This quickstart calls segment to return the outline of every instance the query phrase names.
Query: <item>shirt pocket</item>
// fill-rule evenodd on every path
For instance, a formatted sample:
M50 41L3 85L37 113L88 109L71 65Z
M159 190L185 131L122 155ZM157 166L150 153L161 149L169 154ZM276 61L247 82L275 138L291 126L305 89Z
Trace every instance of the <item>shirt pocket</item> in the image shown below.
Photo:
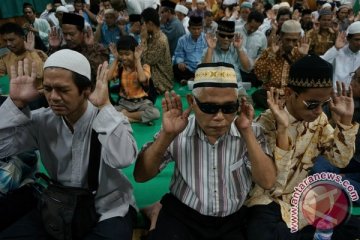
M242 203L245 199L250 189L251 185L251 175L243 159L230 165L230 174L232 190L231 193Z

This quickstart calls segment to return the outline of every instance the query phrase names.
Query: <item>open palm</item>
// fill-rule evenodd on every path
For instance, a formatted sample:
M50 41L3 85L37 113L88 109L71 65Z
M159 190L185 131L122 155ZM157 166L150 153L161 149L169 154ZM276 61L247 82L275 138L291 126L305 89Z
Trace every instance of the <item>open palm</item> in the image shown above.
M93 91L89 97L89 101L95 106L99 108L101 108L106 105L110 104L110 102L108 90L108 74L109 70L108 67L108 63L105 61L104 63L99 65L97 73L96 86L94 91Z
M282 127L287 128L289 124L289 117L287 112L284 108L284 101L280 96L280 91L279 89L271 88L270 91L267 91L267 101L268 105L274 116L278 127Z

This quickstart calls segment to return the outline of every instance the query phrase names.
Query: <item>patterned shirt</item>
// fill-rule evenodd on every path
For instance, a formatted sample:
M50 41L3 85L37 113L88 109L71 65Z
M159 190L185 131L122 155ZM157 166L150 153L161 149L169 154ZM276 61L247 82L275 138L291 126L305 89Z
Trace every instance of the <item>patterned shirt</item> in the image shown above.
M138 75L136 71L126 71L126 69L122 69L121 80L121 86L119 95L124 98L128 99L132 99L146 97L147 95L142 86L138 80ZM144 73L148 82L149 78L150 80L150 66L146 64L143 67Z
M251 165L246 144L234 122L231 125L229 132L218 139L215 144L210 144L205 134L200 128L193 115L189 117L189 122L184 131L177 136L168 148L163 158L163 163L160 168L161 171L171 160L175 161L175 167L170 186L170 190L172 194L189 207L194 209L204 215L222 217L227 216L238 211L241 207L251 187L252 182L251 175ZM262 130L259 125L253 124L252 128L258 141L265 153L270 155ZM143 150L150 145L146 144Z
M159 31L153 35L150 35L144 43L146 45L145 50L143 53L143 63L150 65L151 69L151 74L154 85L158 92L161 94L172 89L173 87L173 75L172 64L169 47L168 41L164 33Z
M11 72L10 69L12 65L17 65L17 62L26 58L32 61L36 61L37 75L36 79L37 81L37 88L41 88L42 84L43 72L43 66L48 56L42 51L40 50L35 50L33 51L26 51L19 55L14 54L16 53L10 52L9 52L1 58L0 59L0 76L8 74L9 76Z
M293 116L289 114L289 131L290 145L289 150L282 150L276 146L276 121L271 111L267 110L256 119L256 122L264 128L266 139L273 153L278 174L274 188L271 190L265 190L257 185L251 191L250 196L246 204L249 206L270 204L273 200L280 204L282 217L290 229L290 202L295 187L308 176L308 173L314 164L314 159L319 155L325 155L333 165L342 168L348 164L354 152L355 140L359 125L356 122L353 126L338 125L335 129L329 124L327 116L323 112L314 122L307 122L296 120ZM299 229L308 224L300 219L299 225Z
M292 51L289 57L290 63L282 56L278 54L273 54L271 48L267 48L256 61L254 67L254 71L259 80L263 82L263 87L268 90L271 87L279 88L283 88L287 85L288 81L288 77L290 68L290 64L301 58L302 56L296 47Z
M205 37L206 36L202 33L195 42L190 34L188 34L181 37L178 42L174 55L174 64L184 63L188 66L187 67L191 72L195 72L197 66L201 61L201 59L204 49L207 48L207 43Z
M311 29L306 33L306 37L310 40L310 44L309 53L311 53L317 55L322 55L329 49L333 46L334 46L337 36L337 34L331 29L326 30L321 32Z

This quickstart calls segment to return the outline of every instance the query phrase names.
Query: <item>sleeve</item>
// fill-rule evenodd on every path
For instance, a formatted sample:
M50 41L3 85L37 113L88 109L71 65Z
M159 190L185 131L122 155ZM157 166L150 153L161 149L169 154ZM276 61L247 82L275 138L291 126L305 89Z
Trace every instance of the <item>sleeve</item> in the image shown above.
M323 133L320 139L321 149L331 164L337 167L342 168L346 167L351 159L354 153L355 147L355 141L359 126L358 123L355 123L351 126L346 126L339 123L334 130L332 126L328 122L323 130Z
M333 47L332 47L323 55L320 57L322 58L331 64L333 64L335 60L335 59L338 55L340 50L337 50L334 45Z
M99 135L98 137L100 142L102 145L102 156L105 163L109 166L113 168L124 168L128 166L134 162L136 158L137 154L137 147L136 142L132 134L132 129L130 124L126 117L121 113L117 111L112 105L107 105L100 110L93 123L93 128Z
M265 50L261 55L255 62L254 67L254 72L258 79L264 83L268 82L269 80L269 79L271 68L269 57L269 53L268 50Z
M35 132L37 128L36 123L30 119L32 119L32 115L28 107L23 109L22 111L16 107L12 100L8 97L5 101L0 108L0 159L3 158L21 153L38 147L37 141L35 137ZM38 112L42 110L40 109Z
M180 38L178 41L178 43L174 53L174 64L184 63L185 59L184 42L185 44L184 38Z
M42 20L40 25L39 28L39 35L42 40L47 40L44 42L48 42L48 35L50 30L50 26L48 22L46 22L48 21L44 19L40 19Z
M6 75L7 73L6 65L4 59L2 58L0 58L0 76Z

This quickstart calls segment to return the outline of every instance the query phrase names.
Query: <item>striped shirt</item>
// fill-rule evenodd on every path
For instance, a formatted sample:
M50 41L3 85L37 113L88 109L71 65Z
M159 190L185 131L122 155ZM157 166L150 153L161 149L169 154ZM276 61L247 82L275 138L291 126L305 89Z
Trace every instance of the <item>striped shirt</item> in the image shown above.
M251 174L251 165L247 150L246 144L240 133L234 123L232 123L229 132L218 139L214 145L210 144L205 134L196 122L195 117L191 116L188 124L184 131L177 136L168 148L163 160L164 161L160 168L161 171L171 160L175 161L175 167L170 186L171 193L188 206L194 209L204 215L210 216L223 217L234 213L240 209L252 185ZM270 155L262 130L259 125L253 125L252 128L258 141L265 153Z

